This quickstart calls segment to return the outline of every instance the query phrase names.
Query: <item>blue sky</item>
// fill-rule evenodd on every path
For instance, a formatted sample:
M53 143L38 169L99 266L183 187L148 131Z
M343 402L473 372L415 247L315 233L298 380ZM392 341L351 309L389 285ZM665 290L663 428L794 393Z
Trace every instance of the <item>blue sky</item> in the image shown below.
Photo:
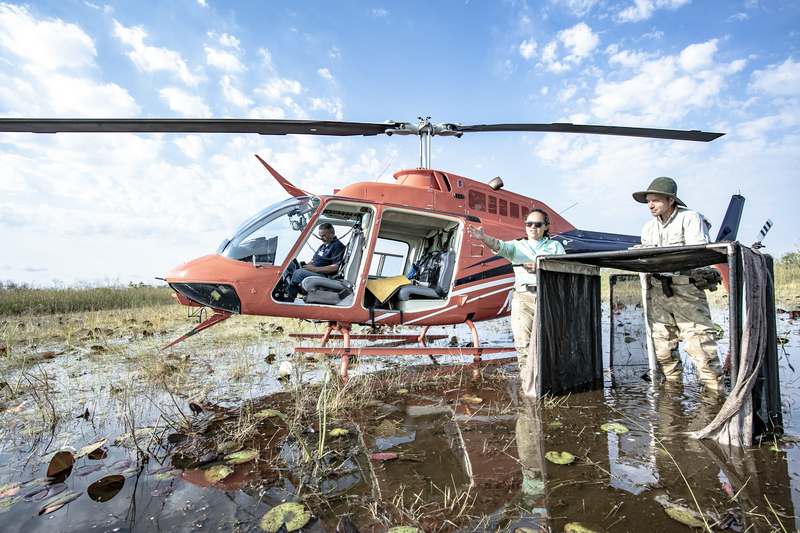
M775 224L765 241L766 251L778 257L800 244L798 217L800 153L800 5L796 1L554 0L539 2L464 1L350 2L219 2L212 0L109 2L62 0L0 4L0 115L8 117L216 117L366 121L412 121L428 115L434 123L566 122L719 131L727 134L711 144L562 134L478 133L434 139L432 167L485 182L500 175L509 189L542 201L582 229L638 234L651 215L630 196L664 174L677 180L680 199L712 220L714 237L731 195L739 191L747 198L739 238L751 245L767 217ZM392 157L397 154L381 180L392 181L391 172L419 165L416 137L261 137L256 135L0 134L0 279L44 285L102 280L151 281L184 261L211 252L245 218L286 196L254 157L257 153L300 188L324 194L353 182L375 180Z

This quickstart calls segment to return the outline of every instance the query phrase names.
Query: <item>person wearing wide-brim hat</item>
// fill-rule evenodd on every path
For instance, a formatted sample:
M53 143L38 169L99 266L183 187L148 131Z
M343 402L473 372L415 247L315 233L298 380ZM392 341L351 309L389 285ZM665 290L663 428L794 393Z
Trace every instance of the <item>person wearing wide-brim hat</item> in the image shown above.
M682 379L682 365L678 347L680 339L684 341L684 350L692 357L700 378L710 390L723 390L722 373L716 342L716 335L704 289L697 286L695 278L688 275L670 274L649 275L647 297L647 317L660 370L668 381ZM659 177L652 181L647 190L634 193L633 197L637 202L646 204L654 218L644 225L641 238L643 246L678 246L706 244L710 241L709 234L710 222L701 214L688 208L677 196L677 184L670 177Z

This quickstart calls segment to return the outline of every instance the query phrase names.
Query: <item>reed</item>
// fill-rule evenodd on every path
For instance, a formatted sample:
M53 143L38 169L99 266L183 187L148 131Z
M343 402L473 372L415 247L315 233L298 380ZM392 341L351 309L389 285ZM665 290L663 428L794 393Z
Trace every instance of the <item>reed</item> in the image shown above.
M171 296L173 291L167 286L154 286L141 283L126 286L113 282L80 283L73 286L42 288L27 284L8 281L0 283L0 316L31 315L42 315L118 309L143 308L175 303Z

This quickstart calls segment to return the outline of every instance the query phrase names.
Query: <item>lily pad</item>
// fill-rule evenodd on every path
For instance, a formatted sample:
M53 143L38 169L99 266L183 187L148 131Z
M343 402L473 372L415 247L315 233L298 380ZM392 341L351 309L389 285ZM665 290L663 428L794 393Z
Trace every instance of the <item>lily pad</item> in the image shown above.
M461 398L461 402L472 404L478 404L483 402L483 399L479 397L473 396L465 396Z
M225 461L228 465L232 465L244 463L252 460L258 457L260 451L251 449L247 449L241 451L230 454L225 457Z
M158 472L158 473L154 475L154 478L160 481L167 481L177 476L181 473L181 470L172 468L162 472Z
M46 502L40 510L38 514L41 515L48 514L57 510L81 496L82 493L73 491L54 498Z
M269 533L276 533L284 524L287 531L295 531L307 524L311 517L311 513L304 508L303 505L295 502L289 502L277 506L273 508L265 514L260 523L262 529Z
M600 426L600 429L604 431L613 431L619 434L628 433L629 429L623 425L618 423L605 423Z
M84 447L75 454L75 459L77 459L92 452L93 452L103 446L107 442L107 438L100 441L90 445Z
M60 451L54 455L49 465L47 472L47 477L53 477L64 472L68 473L71 469L75 461L73 454L68 451Z
M120 492L124 485L125 477L122 475L108 475L89 485L87 489L87 493L92 500L98 502L105 502L110 500Z
M564 533L607 533L606 529L599 526L583 523L577 522L573 522L564 525Z
M224 465L216 465L205 471L205 478L208 482L213 484L227 477L232 474L234 470L228 466Z
M349 430L342 428L334 428L328 434L332 437L337 437L347 435L349 434Z
M575 456L568 452L562 452L550 451L545 454L546 459L556 464L565 465L570 464L576 460Z
M232 453L237 451L242 448L242 444L232 441L228 441L222 443L217 446L217 451L225 453Z
M375 453L369 455L370 458L376 460L392 460L398 458L397 454L391 453Z
M706 526L703 522L688 511L684 509L676 507L665 508L665 511L671 518L683 524L696 528L700 528Z

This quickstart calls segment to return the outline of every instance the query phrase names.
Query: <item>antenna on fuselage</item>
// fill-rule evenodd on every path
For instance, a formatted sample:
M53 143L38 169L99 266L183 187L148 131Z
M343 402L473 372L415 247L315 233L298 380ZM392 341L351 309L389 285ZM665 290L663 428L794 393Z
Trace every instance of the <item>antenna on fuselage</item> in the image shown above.
M401 146L390 159L387 163L386 165L376 178L374 181L377 182L388 167L402 148L402 146Z
M580 202L576 202L570 206L559 213L560 216L562 214L573 207L578 203Z

